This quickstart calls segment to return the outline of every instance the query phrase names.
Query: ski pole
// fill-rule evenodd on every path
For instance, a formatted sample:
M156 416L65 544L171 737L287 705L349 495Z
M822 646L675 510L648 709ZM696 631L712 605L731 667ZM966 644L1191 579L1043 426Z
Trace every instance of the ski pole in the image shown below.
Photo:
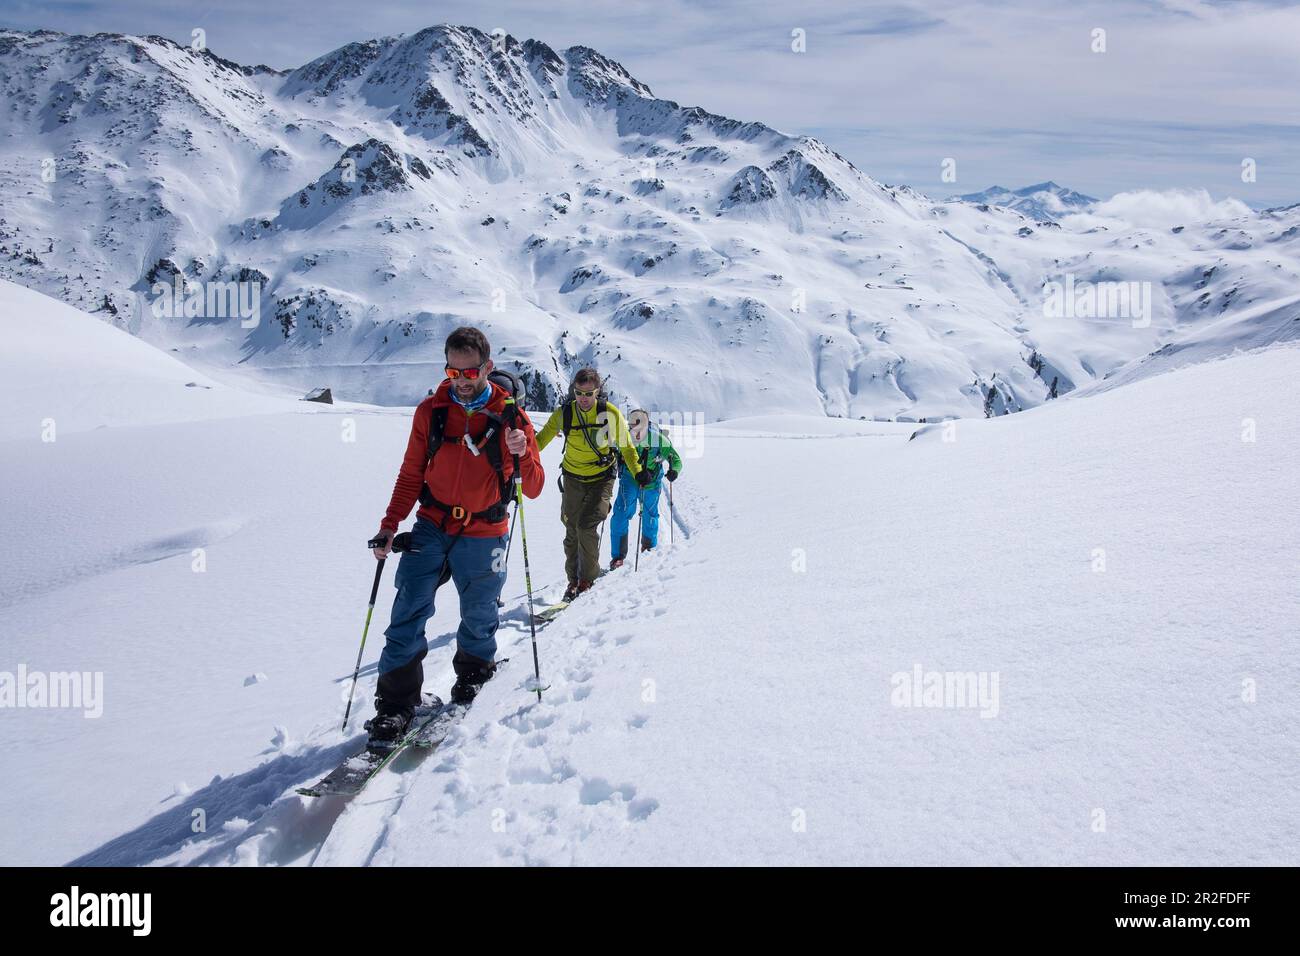
M342 729L346 732L352 703L369 627L377 597L377 593L386 559L380 557L377 564L364 625L362 637L351 686ZM373 546L380 546L374 542L381 540L377 539L369 543Z
M521 544L524 561L526 590L528 599L530 630L534 660L537 700L542 701L542 688L536 636L536 627L526 535L526 526L523 510L522 482L519 455L514 455L514 481L516 498L516 514L518 518L521 537Z
M643 500L644 488L638 489L638 540L634 560L634 571L639 570L639 554L642 549L642 528Z
M668 482L668 499L670 518L670 546L674 543L675 539L674 528L674 517L672 497L672 491L673 481Z
M386 559L382 558L377 561L376 571L372 587L362 637L351 686L342 729L346 731L362 658L379 586ZM391 550L395 552L404 552L419 553L420 549L411 546L411 532L407 532L393 536ZM385 539L381 536L367 542L367 546L372 549L381 546Z

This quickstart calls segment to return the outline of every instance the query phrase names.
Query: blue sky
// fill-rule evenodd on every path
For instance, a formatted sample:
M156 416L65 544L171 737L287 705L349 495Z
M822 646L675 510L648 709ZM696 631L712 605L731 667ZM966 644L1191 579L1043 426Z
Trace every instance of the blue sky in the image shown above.
M1184 0L1056 0L754 3L713 0L491 2L374 2L327 0L303 3L130 0L7 0L0 23L21 29L162 34L188 44L191 29L202 27L212 51L238 61L290 68L353 40L412 32L440 21L505 30L518 38L536 37L556 48L586 44L621 62L660 96L745 120L760 120L785 131L816 135L878 180L908 184L936 197L975 191L995 183L1012 188L1049 179L1099 197L1131 189L1207 189L1214 198L1235 197L1257 208L1300 200L1300 3ZM1257 162L1257 182L1242 182L1241 163L1247 157ZM941 181L941 163L956 160L957 182ZM806 31L806 53L790 50L794 29ZM1091 50L1095 29L1105 30L1106 52Z

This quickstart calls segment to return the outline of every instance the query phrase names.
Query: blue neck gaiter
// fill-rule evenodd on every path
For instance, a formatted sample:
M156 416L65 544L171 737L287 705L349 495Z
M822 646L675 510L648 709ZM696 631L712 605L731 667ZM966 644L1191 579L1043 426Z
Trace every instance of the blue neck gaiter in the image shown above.
M461 400L454 389L449 392L454 401L468 412L478 411L487 405L492 395L492 388L490 384L480 392L478 396L468 402Z

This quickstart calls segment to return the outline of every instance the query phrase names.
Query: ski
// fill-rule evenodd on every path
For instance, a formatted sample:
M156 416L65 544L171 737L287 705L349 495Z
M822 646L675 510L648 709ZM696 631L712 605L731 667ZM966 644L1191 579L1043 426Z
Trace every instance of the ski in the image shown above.
M400 754L413 747L418 750L431 750L439 746L468 709L470 704L444 703L439 697L425 694L423 703L417 708L407 733L389 750L375 751L366 747L349 757L322 779L312 786L297 788L296 793L307 797L341 796L349 797L358 795L370 781ZM508 659L501 659L496 665L498 670Z
M385 751L370 750L368 746L347 758L337 767L313 786L297 788L297 793L311 797L330 795L352 796L360 792L368 781L410 744L446 707L439 697L425 694L424 701L416 710L407 733L392 749Z
M572 602L563 601L536 612L533 616L533 621L538 624L545 624L551 621Z
M569 601L562 600L534 613L532 618L533 624L543 625L552 621L576 600L589 592L589 590L581 592ZM597 582L603 577L606 572L602 572L597 578Z

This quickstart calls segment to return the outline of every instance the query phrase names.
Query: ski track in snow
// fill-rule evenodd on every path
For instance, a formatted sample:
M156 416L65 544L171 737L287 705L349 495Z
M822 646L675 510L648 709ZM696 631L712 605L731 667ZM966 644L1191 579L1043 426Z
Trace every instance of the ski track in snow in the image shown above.
M305 780L321 776L338 763L349 750L360 746L364 738L356 735L349 744L310 748L300 753L276 757L245 772L217 778L138 827L69 862L70 866L134 866L182 862L193 865L270 863L297 858L324 839L343 805L325 803L312 807L284 796ZM194 833L199 812L206 832Z
M555 673L540 705L530 699L505 717L489 722L469 720L457 728L434 756L430 771L385 787L394 794L367 800L339 820L344 839L327 838L316 864L394 864L390 838L402 831L401 803L414 786L442 789L432 817L421 817L421 832L434 835L478 824L470 817L485 806L506 805L505 790L524 787L543 792L532 815L534 824L522 827L519 815L500 810L500 820L516 838L496 847L499 862L554 865L581 862L579 842L597 831L617 831L650 818L660 802L639 780L611 779L575 764L565 753L565 739L593 731L578 706L592 694L591 678L631 651L639 620L664 614L668 583L696 563L684 543L653 556L636 572L629 565L605 577L589 602L575 604L538 635ZM518 665L530 663L530 642L525 632L506 653L513 659L503 677L514 684L515 694L527 694ZM618 732L635 735L650 718L642 713L631 718ZM570 835L560 821L578 813L583 823ZM355 859L356 847L371 846L363 859ZM498 697L503 688L498 684L492 697Z
M189 557L195 549L207 548L235 535L245 523L242 519L232 518L174 532L163 536L153 538L88 559L77 560L65 567L57 578L47 574L44 568L19 565L0 587L0 610L62 588L82 584L88 578L139 565L148 564L181 556Z

